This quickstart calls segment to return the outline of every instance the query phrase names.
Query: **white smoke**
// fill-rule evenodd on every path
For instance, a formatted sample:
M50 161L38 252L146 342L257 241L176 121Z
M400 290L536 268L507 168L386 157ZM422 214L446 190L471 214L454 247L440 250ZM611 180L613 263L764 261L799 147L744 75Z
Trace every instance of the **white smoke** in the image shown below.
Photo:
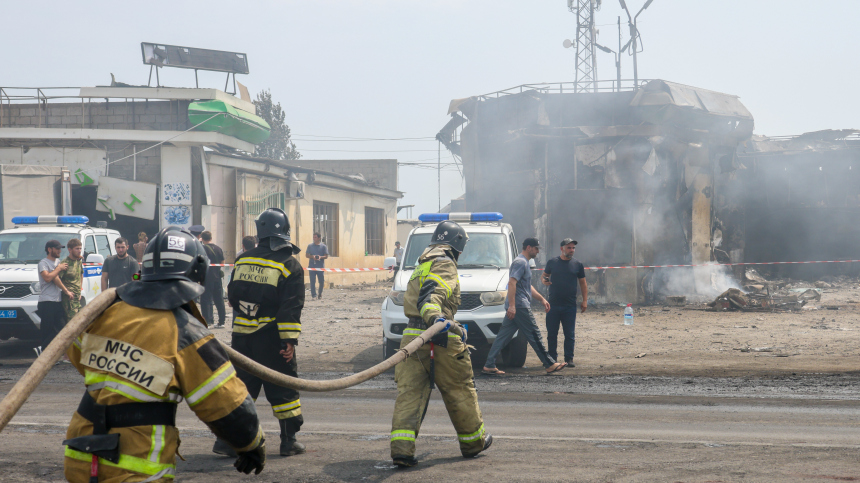
M704 267L685 267L661 269L662 284L660 288L660 296L686 296L689 301L710 301L730 288L743 289L739 282L735 279L729 267L724 265L710 264Z

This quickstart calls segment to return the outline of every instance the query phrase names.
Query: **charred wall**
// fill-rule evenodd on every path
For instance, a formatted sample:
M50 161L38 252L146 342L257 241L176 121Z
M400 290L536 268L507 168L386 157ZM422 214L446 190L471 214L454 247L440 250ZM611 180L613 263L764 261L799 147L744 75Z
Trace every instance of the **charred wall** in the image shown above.
M796 153L786 152L752 154L742 153L741 160L746 169L740 172L742 178L741 189L729 195L734 198L734 204L743 208L743 225L745 232L745 260L752 262L835 260L858 259L857 242L860 238L860 150L856 146L842 145L835 148ZM759 269L773 277L815 279L826 274L856 274L860 268L859 264L838 263L832 264L788 265L763 266Z
M456 106L467 120L454 151L459 151L463 159L466 179L466 203L468 211L501 211L519 237L538 236L545 246L538 263L558 254L558 241L570 236L579 242L575 256L587 266L617 266L694 263L707 263L713 259L712 227L716 217L712 211L721 163L727 158L731 169L737 143L750 137L753 119L735 97L659 81L647 97L640 92L565 94L532 91L492 98L475 98L457 101ZM666 270L634 269L588 272L599 301L648 301L669 287L711 285L707 276L698 281L689 272L682 283ZM716 115L716 101L725 101L726 115ZM742 237L742 229L732 235Z

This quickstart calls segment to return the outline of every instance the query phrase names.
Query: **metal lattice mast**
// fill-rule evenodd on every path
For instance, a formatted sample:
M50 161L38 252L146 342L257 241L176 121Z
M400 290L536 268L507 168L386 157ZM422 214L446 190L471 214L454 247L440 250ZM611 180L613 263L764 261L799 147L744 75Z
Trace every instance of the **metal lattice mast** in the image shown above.
M596 58L594 54L595 33L594 20L595 7L599 8L600 0L568 0L568 6L570 11L576 14L577 18L576 49L576 61L575 92L597 91L597 73Z

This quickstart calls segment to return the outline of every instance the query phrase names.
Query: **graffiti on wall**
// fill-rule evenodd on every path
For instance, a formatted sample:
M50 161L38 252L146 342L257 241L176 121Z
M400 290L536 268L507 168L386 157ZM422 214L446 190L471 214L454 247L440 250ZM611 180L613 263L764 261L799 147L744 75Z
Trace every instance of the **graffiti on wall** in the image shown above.
M173 225L188 225L191 221L191 208L188 206L164 206L164 212L163 216L164 222L164 226Z
M191 203L191 188L189 183L175 182L177 183L165 183L163 186L163 202L168 203Z

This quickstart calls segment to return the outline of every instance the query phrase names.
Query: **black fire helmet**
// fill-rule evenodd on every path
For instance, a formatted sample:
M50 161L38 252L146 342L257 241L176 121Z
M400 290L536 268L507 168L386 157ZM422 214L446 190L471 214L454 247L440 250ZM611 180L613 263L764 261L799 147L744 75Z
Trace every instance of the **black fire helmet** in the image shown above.
M202 243L193 235L189 231L176 226L170 226L161 230L148 244L144 253L140 281L145 282L172 280L183 280L203 285L210 263Z
M451 221L445 221L438 224L432 236L429 244L430 246L444 244L450 245L458 254L462 253L469 238L466 232L458 223Z
M197 298L205 291L203 284L210 263L201 242L187 230L173 225L163 229L147 244L141 264L142 266L140 279L125 284L117 288L117 296L126 303L136 307L161 310L172 310L184 305Z
M260 240L270 237L274 237L291 242L290 229L290 222L285 212L278 208L268 208L259 215L255 222L257 230L257 238Z

